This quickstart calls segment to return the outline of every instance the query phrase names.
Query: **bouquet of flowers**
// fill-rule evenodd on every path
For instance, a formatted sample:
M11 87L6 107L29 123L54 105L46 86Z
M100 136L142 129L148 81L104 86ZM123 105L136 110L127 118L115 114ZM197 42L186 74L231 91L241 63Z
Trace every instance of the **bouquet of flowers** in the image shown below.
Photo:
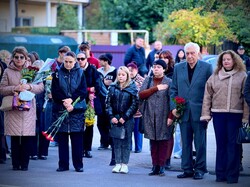
M174 98L173 99L174 104L175 102L177 113L178 116L179 114L179 117L174 119L173 125L176 127L177 124L180 123L181 123L181 118L184 112L185 106L186 101L185 100L184 98L177 96ZM175 127L174 129L173 133L175 131Z
M15 92L13 99L13 109L23 111L29 111L31 106L31 100L34 98L35 94L31 92L26 90L19 93L17 92ZM32 82L34 79L36 74L39 70L39 68L31 66L26 67L28 68L23 68L21 72L21 77L22 75L20 82L22 84L32 83Z
M26 83L32 83L36 75L36 74L39 70L39 68L31 66L27 66L29 67L22 69L21 74L22 76L21 81L24 79Z
M36 83L42 82L56 70L56 64L54 59L52 59L48 58L43 65L36 74L35 78L34 79L33 84L38 84Z
M45 94L44 99L45 101L43 105L43 109L45 109L49 100L49 94L51 94L51 87L52 81L52 77L50 74L45 80L45 86L44 84Z
M94 124L95 122L95 114L94 105L94 101L92 100L88 102L87 108L84 115L85 115L85 124L86 126L90 126Z
M69 112L65 109L60 117L55 121L54 121L47 131L42 131L42 133L46 138L46 139L50 141L54 141L54 138L57 133L59 130L61 126L63 121L68 117L69 113ZM80 97L78 97L72 104L73 108L74 107L76 103L80 100Z

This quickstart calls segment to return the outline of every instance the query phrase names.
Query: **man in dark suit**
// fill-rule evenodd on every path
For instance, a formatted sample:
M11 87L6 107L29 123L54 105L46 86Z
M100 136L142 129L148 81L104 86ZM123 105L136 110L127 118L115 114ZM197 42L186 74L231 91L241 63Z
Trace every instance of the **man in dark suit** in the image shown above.
M174 67L174 71L172 85L170 90L171 94L171 107L172 112L175 117L181 117L181 121L180 126L182 142L182 161L181 166L184 171L185 172L177 176L177 178L185 178L192 177L195 179L203 179L203 175L207 172L206 163L206 136L207 122L201 122L200 119L205 86L207 80L213 72L211 65L205 62L199 60L199 56L200 47L195 43L190 42L185 45L184 49L186 56L186 62L180 63ZM175 104L172 100L177 96L184 98L186 101L184 113L182 116L179 116ZM194 165L192 162L192 142L194 142L196 153L196 160Z

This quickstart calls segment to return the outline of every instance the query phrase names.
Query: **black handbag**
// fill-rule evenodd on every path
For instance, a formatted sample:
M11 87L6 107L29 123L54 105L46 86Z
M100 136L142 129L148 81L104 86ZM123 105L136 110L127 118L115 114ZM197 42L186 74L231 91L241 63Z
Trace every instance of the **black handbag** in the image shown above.
M239 127L239 131L237 141L238 144L246 143L250 143L250 128L249 123L245 123L245 125L244 123L240 129Z
M124 126L122 126L112 125L112 126L109 133L110 137L118 139L124 139L125 137L125 130Z

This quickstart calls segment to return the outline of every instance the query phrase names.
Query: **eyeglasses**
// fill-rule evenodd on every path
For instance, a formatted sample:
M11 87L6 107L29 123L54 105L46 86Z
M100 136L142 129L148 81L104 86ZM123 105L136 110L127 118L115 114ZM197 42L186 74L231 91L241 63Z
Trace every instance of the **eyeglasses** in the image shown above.
M14 56L14 59L18 60L19 59L23 60L25 57L23 56Z
M87 58L82 58L84 57L81 58L77 58L78 61L83 61Z

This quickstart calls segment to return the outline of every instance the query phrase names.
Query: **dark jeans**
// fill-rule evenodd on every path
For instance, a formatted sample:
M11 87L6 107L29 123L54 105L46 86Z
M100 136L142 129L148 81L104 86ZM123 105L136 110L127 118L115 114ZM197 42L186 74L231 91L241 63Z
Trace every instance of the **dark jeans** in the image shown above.
M216 175L217 179L221 179L226 180L230 182L238 182L239 172L239 165L240 161L239 156L239 149L240 145L236 142L237 138L238 130L241 125L242 118L242 114L234 113L213 113L213 122L215 134L217 148L216 153Z
M11 136L11 145L12 161L12 165L17 168L21 167L23 168L28 167L29 163L30 147L30 143L32 140L32 136Z
M58 148L59 154L59 167L66 169L70 168L69 167L69 135L71 140L72 157L73 165L75 169L81 168L83 167L82 154L83 150L82 139L82 132L77 132L67 133L61 132L57 134L58 138L58 142L59 144Z
M132 137L132 133L133 129L134 119L130 120L125 123L125 127L126 131L125 139L119 139L113 138L114 150L116 163L118 164L122 163L124 164L128 164L130 155L130 146Z

